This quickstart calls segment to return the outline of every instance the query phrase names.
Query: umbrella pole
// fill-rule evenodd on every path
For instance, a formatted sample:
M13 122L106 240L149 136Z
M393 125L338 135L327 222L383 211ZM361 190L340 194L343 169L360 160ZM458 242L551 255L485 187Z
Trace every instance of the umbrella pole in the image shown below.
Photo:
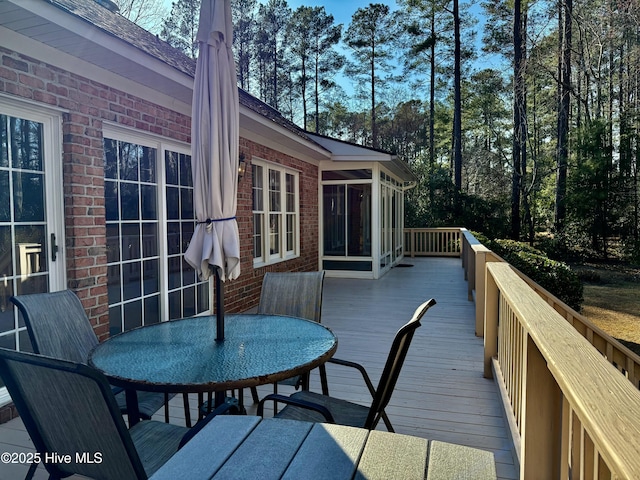
M223 283L220 276L219 269L220 268L214 267L215 287L216 324L216 341L220 342L224 340L224 298ZM225 403L226 395L226 391L216 391L214 403L215 409Z
M223 283L221 279L218 267L214 267L215 285L215 298L217 330L216 331L216 341L224 341L225 336L224 331L224 298Z

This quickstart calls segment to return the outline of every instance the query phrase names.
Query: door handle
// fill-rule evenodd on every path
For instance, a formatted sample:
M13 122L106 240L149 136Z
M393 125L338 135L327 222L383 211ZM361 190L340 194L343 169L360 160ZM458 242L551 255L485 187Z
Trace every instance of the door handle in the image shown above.
M56 242L56 237L55 233L51 233L50 237L51 241L51 261L56 261L57 257L58 249L59 248Z

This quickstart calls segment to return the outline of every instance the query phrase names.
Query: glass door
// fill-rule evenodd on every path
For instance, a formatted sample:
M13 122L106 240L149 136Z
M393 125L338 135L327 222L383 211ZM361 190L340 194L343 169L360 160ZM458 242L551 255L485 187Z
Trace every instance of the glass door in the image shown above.
M24 323L9 298L13 295L40 293L65 288L62 184L60 160L60 118L34 111L23 105L19 107L0 102L0 347L30 352L31 346ZM0 382L0 404L7 400L6 390Z

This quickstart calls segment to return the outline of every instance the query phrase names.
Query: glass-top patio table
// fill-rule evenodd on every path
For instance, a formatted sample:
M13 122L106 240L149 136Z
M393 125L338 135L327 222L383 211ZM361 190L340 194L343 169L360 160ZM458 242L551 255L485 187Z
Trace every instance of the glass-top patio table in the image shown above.
M88 363L105 374L112 384L127 389L130 422L137 422L137 403L131 389L172 393L217 392L272 383L307 372L327 361L337 350L337 338L329 329L318 323L298 318L277 315L229 314L225 316L225 340L216 342L216 316L196 317L169 321L137 328L114 336L96 346L90 354Z

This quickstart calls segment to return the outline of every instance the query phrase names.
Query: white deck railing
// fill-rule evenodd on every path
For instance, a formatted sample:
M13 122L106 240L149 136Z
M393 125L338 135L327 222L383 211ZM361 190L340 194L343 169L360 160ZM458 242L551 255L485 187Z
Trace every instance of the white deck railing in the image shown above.
M460 256L461 248L461 233L462 229L458 228L404 228L404 237L405 255L410 257L421 256Z

